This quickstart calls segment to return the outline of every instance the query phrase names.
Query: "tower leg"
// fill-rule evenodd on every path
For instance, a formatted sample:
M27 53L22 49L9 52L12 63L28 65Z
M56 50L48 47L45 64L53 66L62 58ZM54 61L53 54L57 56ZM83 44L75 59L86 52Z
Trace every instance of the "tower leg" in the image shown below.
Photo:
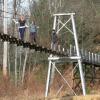
M48 69L47 81L46 84L45 97L49 96L48 95L50 82L51 70L52 63L50 59Z
M82 65L81 58L79 50L78 41L77 37L76 32L75 24L74 17L75 16L71 15L72 22L73 30L74 39L75 43L77 56L80 57L80 59L76 59L78 60L80 75L82 87L83 95L86 95L85 82L84 76L83 73Z
M55 63L55 61L53 66L52 64L51 71L51 79L50 77L51 81L50 79L50 84L52 84L54 79L55 73L55 66L54 68Z

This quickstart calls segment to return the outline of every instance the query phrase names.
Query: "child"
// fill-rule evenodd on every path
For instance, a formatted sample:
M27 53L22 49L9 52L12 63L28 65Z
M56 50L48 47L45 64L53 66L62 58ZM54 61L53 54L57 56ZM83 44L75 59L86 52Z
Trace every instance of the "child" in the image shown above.
M30 42L32 43L36 43L37 31L37 27L34 21L33 20L30 26Z

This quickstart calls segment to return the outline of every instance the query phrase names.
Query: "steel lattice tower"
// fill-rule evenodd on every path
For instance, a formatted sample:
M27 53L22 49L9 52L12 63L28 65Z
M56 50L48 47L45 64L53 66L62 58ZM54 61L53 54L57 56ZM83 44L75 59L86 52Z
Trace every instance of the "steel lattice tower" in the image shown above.
M52 74L54 74L55 70L59 73L65 82L69 87L75 95L76 95L76 94L73 89L72 89L70 85L62 75L59 71L56 66L56 63L59 59L61 62L61 60L66 62L69 61L75 60L77 63L79 69L81 82L82 86L83 95L86 95L85 82L83 71L82 66L81 56L80 54L78 42L76 29L74 17L75 13L61 13L59 14L55 14L53 15L54 17L53 30L56 30L56 34L57 34L64 28L65 28L73 35L75 47L76 49L76 55L74 56L69 56L59 57L51 55L50 56L48 59L49 61L48 71L47 80L46 86L45 97L49 96L48 95L49 88ZM66 22L63 22L61 19L61 17L66 17L66 15L68 19L66 19ZM71 28L73 29L68 28L67 25L69 23L71 24ZM57 29L57 25L60 24L61 24L59 28L60 29ZM53 73L51 72L53 69Z

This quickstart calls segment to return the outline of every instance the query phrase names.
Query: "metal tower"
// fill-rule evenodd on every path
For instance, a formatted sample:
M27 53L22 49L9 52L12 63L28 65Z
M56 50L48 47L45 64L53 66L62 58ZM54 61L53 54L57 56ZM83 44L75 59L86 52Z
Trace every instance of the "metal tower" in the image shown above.
M74 56L69 56L59 57L51 55L48 57L49 63L48 70L47 81L46 86L45 97L49 96L48 95L50 83L52 74L51 71L52 69L57 71L63 79L65 82L69 87L75 95L76 95L76 94L73 89L72 89L70 85L60 72L57 68L56 66L56 62L60 60L60 61L64 61L66 62L74 60L76 61L79 68L80 75L82 87L83 95L86 95L85 82L83 71L82 66L81 60L81 56L80 54L78 42L76 30L74 17L75 13L62 13L58 14L55 14L53 15L54 17L53 29L56 30L57 35L59 32L60 31L64 28L66 28L68 32L69 31L73 36L76 50L76 55ZM61 17L67 17L66 22L62 22L61 19ZM69 24L70 22L72 29L69 29L67 26L68 22ZM59 22L61 24L58 30L57 28Z

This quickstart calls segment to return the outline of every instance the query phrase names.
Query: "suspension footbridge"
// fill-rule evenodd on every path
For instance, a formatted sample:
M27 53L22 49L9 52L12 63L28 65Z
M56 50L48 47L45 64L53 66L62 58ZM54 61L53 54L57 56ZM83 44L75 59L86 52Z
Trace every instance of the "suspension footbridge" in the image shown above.
M80 77L77 78L80 78L80 82L78 82L82 84L82 87L83 95L86 95L86 91L85 80L86 76L85 78L83 65L84 63L85 65L85 71L87 67L86 67L87 65L94 66L93 69L94 71L94 68L99 67L100 67L100 56L99 54L90 52L83 49L79 49L77 36L76 31L75 23L74 19L74 15L76 14L72 13L62 13L60 14L54 14L54 20L53 29L56 30L57 30L57 34L59 34L59 33L63 28L64 27L73 35L75 46L72 47L72 46L66 51L61 52L56 50L56 51L46 47L39 45L35 44L31 44L30 42L23 41L19 39L18 39L15 37L7 34L1 33L0 34L0 38L1 42L6 42L10 44L16 44L17 47L22 46L24 48L32 49L36 51L37 52L44 52L45 54L49 54L50 56L48 58L49 64L48 68L48 72L46 86L45 97L47 97L49 92L50 85L50 81L53 81L53 79L55 71L56 70L60 75L64 81L68 86L70 88L74 95L77 95L70 85L58 69L56 65L56 63L73 62L71 63L76 64L73 67L73 71L75 71L77 67L78 68L80 73ZM67 19L65 23L64 24L61 20L61 17L65 16L63 17L67 16ZM72 25L72 30L67 27L66 24L70 22ZM24 78L25 69L25 65L24 64L23 73L22 77ZM59 26L60 23L62 26L58 28L56 27ZM61 88L60 88L58 92L62 91L61 90ZM25 60L27 60L26 58ZM52 80L51 78L52 76ZM75 77L75 74L74 75Z

